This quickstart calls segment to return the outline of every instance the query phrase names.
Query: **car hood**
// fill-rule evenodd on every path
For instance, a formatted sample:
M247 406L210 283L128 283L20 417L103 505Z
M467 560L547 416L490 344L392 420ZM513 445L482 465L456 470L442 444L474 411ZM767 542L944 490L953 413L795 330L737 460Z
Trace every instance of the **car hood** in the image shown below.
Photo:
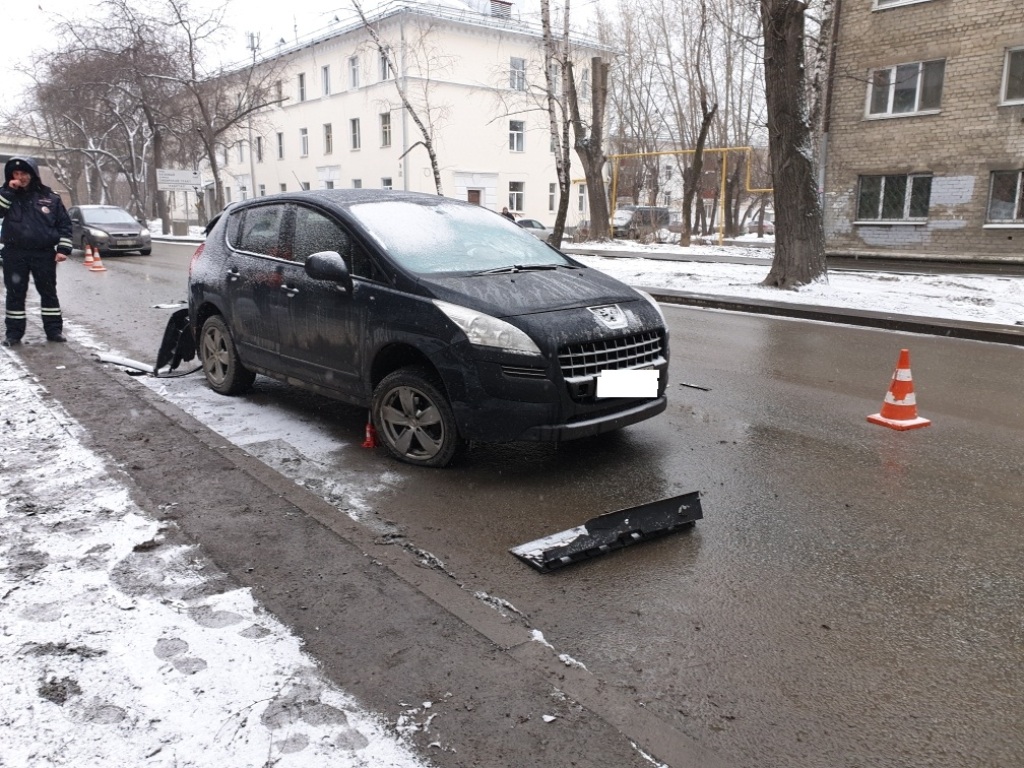
M110 224L112 223L93 223L85 222L82 226L92 229L100 230L109 234L119 234L135 236L139 236L142 230L142 226L137 223L129 222Z
M597 270L586 268L558 268L549 270L483 275L440 276L434 275L421 277L420 285L431 297L480 311L495 317L507 319L516 316L609 304L643 301L642 297L630 287Z

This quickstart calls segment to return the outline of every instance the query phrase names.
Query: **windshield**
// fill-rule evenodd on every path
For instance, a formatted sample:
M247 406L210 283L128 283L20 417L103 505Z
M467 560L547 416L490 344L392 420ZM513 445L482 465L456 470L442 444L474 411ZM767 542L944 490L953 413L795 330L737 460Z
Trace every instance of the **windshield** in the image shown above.
M100 208L96 209L83 209L84 221L93 224L139 224L128 212L123 209L117 208Z
M354 205L350 209L353 215L400 266L418 273L477 272L513 267L528 268L543 265L575 266L559 253L502 216L482 207L442 202L427 205L405 201L381 201Z

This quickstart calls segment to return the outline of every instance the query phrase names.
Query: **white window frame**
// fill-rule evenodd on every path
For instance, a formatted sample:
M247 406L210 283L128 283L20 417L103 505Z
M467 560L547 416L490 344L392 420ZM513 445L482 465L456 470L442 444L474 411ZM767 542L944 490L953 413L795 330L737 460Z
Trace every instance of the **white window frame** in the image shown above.
M509 125L509 151L520 153L525 152L525 121L514 120L510 120Z
M379 53L379 67L380 81L386 81L392 79L394 74L391 67L390 60L391 49L388 47L386 48L382 48Z
M277 150L278 160L282 160L285 156L284 137L284 132L277 132Z
M381 182L381 188L389 190L393 189L393 177L382 177Z
M361 150L361 135L360 118L352 118L350 121L350 136L351 144L350 146L353 151Z
M1007 48L1004 60L1003 78L1000 93L1003 104L1024 104L1024 46ZM1014 60L1021 71L1021 82L1015 85L1020 92L1013 97L1009 97L1008 90L1011 84L1010 76Z
M386 112L379 115L380 132L381 148L392 147L392 131L391 116L390 112Z
M920 173L911 174L896 173L892 174L863 174L858 179L856 223L878 225L907 223L922 224L927 222L928 216L927 212L922 215L911 215L911 205L914 199L914 189L917 184L927 181L929 188L929 199L933 175ZM896 179L906 179L901 204L902 209L900 217L883 217L886 197L886 184ZM869 179L880 179L876 216L864 218L861 208L861 199L864 182Z
M527 91L526 76L526 59L521 57L510 57L510 89L517 91Z
M323 124L323 137L324 153L325 155L332 154L333 150L333 128L332 123Z
M324 65L321 69L322 96L331 96L330 65Z
M257 136L255 140L256 156L256 161L259 163L263 163L264 157L263 136Z
M586 213L588 199L587 192L587 187L585 183L579 184L578 208L578 212L582 213Z
M306 77L305 73L299 73L297 77L298 81L297 85L298 95L298 101L302 102L306 101Z
M508 198L509 202L508 207L510 212L521 213L524 211L525 203L525 182L521 181L509 181L509 187Z
M1003 171L993 171L990 176L988 199L986 207L986 224L1009 226L1024 226L1024 170L1017 170L1010 169ZM1014 216L1010 218L992 218L992 211L993 197L992 193L997 175L1009 175L1016 174L1016 180L1013 206L1014 210Z
M259 184L258 187L258 196L262 197L266 195L266 185L264 184Z
M934 114L940 111L945 78L945 58L925 61L909 62L872 70L869 76L865 112L867 118L874 119L904 117L925 114ZM935 106L921 107L923 89L922 85L927 70L936 71L936 67L929 66L942 64L942 82L939 87L939 104ZM908 110L894 111L898 84L909 83L912 78L914 82L914 101L913 108ZM887 93L878 95L884 96L885 104L883 109L873 111L876 107L876 92L884 87ZM879 77L884 74L886 83L880 84Z
M926 2L930 2L932 0L875 0L875 5L874 10L886 10L890 8Z
M549 183L548 202L549 212L554 212L556 209L556 203L557 183Z
M358 56L353 56L348 59L349 83L351 89L358 89L360 86L360 62Z
M355 189L361 189L362 187L362 180L358 178L354 179L352 179L352 188Z
M303 127L299 129L300 139L300 156L305 157L309 155L309 140L308 129Z

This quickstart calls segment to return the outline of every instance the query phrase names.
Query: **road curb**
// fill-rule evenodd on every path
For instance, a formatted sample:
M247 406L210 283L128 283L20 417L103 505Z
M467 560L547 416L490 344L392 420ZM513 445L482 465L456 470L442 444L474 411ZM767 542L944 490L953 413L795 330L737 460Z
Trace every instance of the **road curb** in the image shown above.
M848 325L1020 346L1024 346L1024 327L984 323L973 323L957 320L911 316L892 313L883 313L746 298L732 298L660 288L644 287L646 291L663 303L700 308L759 314Z

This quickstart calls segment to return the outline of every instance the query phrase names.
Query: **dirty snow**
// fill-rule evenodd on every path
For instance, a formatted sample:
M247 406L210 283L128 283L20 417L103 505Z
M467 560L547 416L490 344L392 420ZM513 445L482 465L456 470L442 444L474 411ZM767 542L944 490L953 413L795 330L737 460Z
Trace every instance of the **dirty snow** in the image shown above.
M424 766L393 730L325 680L289 629L259 607L248 590L227 587L222 575L191 546L175 542L174 530L145 516L134 506L125 487L107 473L101 460L84 447L76 424L36 386L12 354L0 354L0 418L4 425L0 463L0 612L0 767L144 765L171 768L269 765L342 768L367 765L406 767Z
M0 767L148 765L202 768L227 765L332 766L420 766L402 736L427 727L433 717L429 702L409 706L399 722L389 726L325 680L289 630L255 603L247 590L229 588L216 568L165 525L151 520L132 504L126 489L82 443L80 428L39 388L11 350L0 350L0 619ZM764 266L588 256L581 260L637 285L729 296L748 296L893 313L1012 324L1024 321L1024 278L964 276L918 276L831 272L828 282L788 293L758 287L769 267L770 250L764 250ZM240 398L223 398L209 391L199 375L174 379L142 378L143 382L224 436L368 525L374 503L405 478L399 468L384 462L371 476L340 473L331 458L341 442L315 422ZM65 327L73 341L100 349L89 331L69 320ZM756 249L697 246L689 252L750 256ZM479 594L497 610L522 615L501 598ZM646 246L653 256L682 252L669 246ZM563 664L584 666L560 654ZM548 645L539 629L533 639Z

